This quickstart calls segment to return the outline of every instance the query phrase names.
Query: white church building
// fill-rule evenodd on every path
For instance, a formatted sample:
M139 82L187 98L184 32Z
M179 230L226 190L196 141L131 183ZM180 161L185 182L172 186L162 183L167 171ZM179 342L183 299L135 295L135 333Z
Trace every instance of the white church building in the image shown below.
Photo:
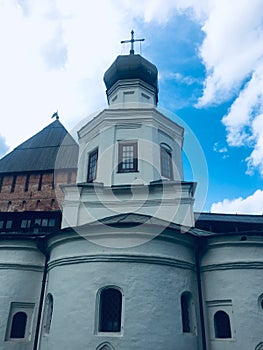
M0 212L0 350L259 350L263 349L263 216L198 213L193 212L196 183L184 180L182 156L184 129L157 110L158 96L158 72L156 67L143 57L131 50L130 55L119 55L104 75L108 106L79 130L79 149L78 162L61 166L61 162L70 159L70 149L76 147L68 135L52 146L57 151L53 166L42 167L45 157L36 153L41 162L39 169L26 167L32 160L32 149L44 151L51 132L53 142L58 132L65 132L58 118L49 126L0 160L0 204L7 207ZM55 226L61 212L53 199L55 191L58 198L63 197L61 225ZM62 169L76 169L76 180L62 178ZM51 198L50 207L40 208L42 200L37 198L43 192L46 198ZM41 167L37 188L30 192L30 184ZM37 208L28 210L26 205L34 199ZM19 193L26 197L14 208ZM16 156L24 162L15 161L17 168L12 168ZM53 174L53 180L49 182L48 173Z

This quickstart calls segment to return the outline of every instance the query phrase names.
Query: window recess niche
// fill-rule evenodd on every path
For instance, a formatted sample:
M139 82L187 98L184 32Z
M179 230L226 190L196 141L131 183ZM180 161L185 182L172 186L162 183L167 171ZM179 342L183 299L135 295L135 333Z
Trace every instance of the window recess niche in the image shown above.
M96 334L105 335L109 334L114 335L121 335L123 330L123 295L121 291L118 287L112 286L102 288L97 295L97 302L96 325L97 323L96 330Z
M11 302L7 325L6 332L5 341L29 341L31 340L34 311L35 304L31 303L27 303Z
M235 331L234 324L234 316L232 304L232 300L214 300L206 302L207 310L208 323L210 339L214 341L229 341L234 340Z

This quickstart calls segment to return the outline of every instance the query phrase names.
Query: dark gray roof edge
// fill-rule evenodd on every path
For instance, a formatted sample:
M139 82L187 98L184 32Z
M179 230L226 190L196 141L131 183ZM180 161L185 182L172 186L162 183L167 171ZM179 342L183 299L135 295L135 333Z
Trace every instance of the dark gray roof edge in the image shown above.
M257 214L239 214L219 213L199 212L195 212L194 214L196 222L197 221L211 221L232 222L248 222L246 223L252 222L259 223L263 223L263 215Z

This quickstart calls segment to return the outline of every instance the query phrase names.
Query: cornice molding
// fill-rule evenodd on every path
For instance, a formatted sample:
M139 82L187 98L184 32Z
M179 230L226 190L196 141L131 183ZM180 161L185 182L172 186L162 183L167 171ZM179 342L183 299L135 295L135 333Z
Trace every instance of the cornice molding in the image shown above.
M201 267L201 272L206 272L210 271L223 270L242 269L263 269L263 261L243 261L241 262L230 262L226 263L212 264L204 266Z
M69 257L57 259L52 261L48 263L48 271L56 267L61 266L77 264L90 263L98 262L117 263L115 262L122 263L130 263L149 264L153 264L169 266L179 268L195 271L195 264L187 262L182 260L157 256L156 257L143 255L119 254L97 254L95 255L85 255L73 257Z

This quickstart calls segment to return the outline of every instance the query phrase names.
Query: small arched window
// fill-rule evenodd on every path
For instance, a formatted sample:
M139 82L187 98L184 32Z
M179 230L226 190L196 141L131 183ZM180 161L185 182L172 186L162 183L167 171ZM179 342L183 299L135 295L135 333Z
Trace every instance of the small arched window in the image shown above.
M191 331L191 293L187 292L184 292L181 296L181 307L182 325L182 329L184 333L190 333Z
M258 299L258 306L261 311L263 310L263 294L261 294Z
M166 144L165 143L161 143L160 148L160 153L161 171L161 176L165 177L171 180L173 179L173 175L172 158L172 151L170 147Z
M114 350L114 348L107 342L108 343L104 343L100 345L97 349L98 350Z
M228 314L224 311L220 310L221 311L217 311L214 316L214 320L215 338L217 338L224 339L232 337L231 332L230 319Z
M43 326L44 332L45 334L49 334L51 325L52 318L53 312L53 296L49 293L46 298L44 314L44 322Z
M261 342L256 346L255 350L263 350L263 342Z
M25 336L26 327L27 319L27 314L24 312L19 312L15 313L12 319L11 329L10 334L10 338L24 338Z
M109 287L111 288L106 288L102 290L100 294L99 309L99 332L120 332L121 328L121 324L122 302L122 294L117 288Z

